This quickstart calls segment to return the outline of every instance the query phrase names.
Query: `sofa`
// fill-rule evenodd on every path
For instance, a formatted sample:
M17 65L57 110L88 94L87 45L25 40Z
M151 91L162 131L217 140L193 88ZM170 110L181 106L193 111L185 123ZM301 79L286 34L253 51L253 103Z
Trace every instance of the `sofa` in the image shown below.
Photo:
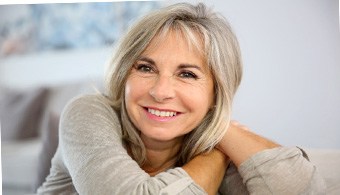
M33 193L36 189L44 180L49 171L51 159L55 152L58 145L58 135L59 117L62 109L70 99L84 93L96 93L103 90L98 87L94 87L96 83L84 81L80 81L74 83L66 84L62 86L44 87L17 90L0 87L1 114L1 149L3 194L20 194Z
M62 82L50 83L52 82L42 81L33 85L22 87L11 85L12 83L0 82L0 106L1 128L1 152L2 174L2 189L4 195L13 195L34 193L36 189L44 180L49 171L51 160L58 144L58 135L59 117L64 107L70 99L82 94L89 93L99 93L103 91L103 79L102 75L91 75L93 76L73 79L73 80L65 78ZM322 149L304 148L312 161L316 166L325 179L328 189L328 194L340 194L340 149ZM0 71L4 71L4 66L16 68L17 64L22 64L28 61L44 64L49 62L53 59L65 59L64 62L58 61L58 67L62 64L71 62L76 65L82 64L82 68L87 67L86 62L90 64L99 63L104 63L107 58L103 57L108 53L101 51L93 52L95 51L66 54L62 54L63 58L57 54L47 54L34 56L41 61L33 59L23 59L16 61L7 60L5 65L0 63ZM75 59L82 59L84 55L93 59L79 62ZM6 69L6 76L12 74ZM16 70L13 70L13 76L17 74Z

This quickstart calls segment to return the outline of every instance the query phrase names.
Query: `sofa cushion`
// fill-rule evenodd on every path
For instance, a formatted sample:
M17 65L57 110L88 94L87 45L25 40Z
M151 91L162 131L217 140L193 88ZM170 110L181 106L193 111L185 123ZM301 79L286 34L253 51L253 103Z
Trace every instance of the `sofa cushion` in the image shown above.
M34 180L33 188L35 192L39 186L40 187L45 180L49 173L51 165L51 160L53 157L56 151L57 150L59 137L58 138L59 116L59 115L55 113L51 112L48 114L48 118L47 121L43 124L42 129L41 135L42 145L38 160L38 164L37 177L35 181Z
M1 140L2 142L6 141L21 140L29 138L37 137L39 133L39 129L41 120L43 114L46 101L48 97L48 88L40 88L20 90L16 90L4 87L0 87L0 108L1 130Z
M317 167L318 171L323 177L325 180L328 189L327 194L332 195L336 195L340 194L340 150L338 149L313 149L307 148L306 151L310 158L310 161Z
M33 192L32 186L32 182L36 175L37 174L38 166L37 160L40 153L36 152L41 150L41 142L40 138L33 138L33 139L10 141L5 143L1 143L2 172L2 182L3 190L20 191L24 190L26 193L7 193L3 192L3 194L27 194Z

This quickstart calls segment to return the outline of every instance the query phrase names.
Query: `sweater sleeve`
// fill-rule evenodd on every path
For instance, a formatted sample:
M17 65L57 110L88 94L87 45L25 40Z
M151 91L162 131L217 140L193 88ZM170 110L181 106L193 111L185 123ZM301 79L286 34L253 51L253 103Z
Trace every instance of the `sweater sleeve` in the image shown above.
M126 150L123 146L120 122L115 112L105 101L105 97L90 95L77 98L67 105L61 117L59 137L60 135L60 147L63 161L72 179L73 184L76 190L80 194L158 194L162 193L187 194L205 194L204 190L198 186L184 170L180 168L171 169L152 177L142 170L139 166L128 154Z
M321 194L325 194L326 187L324 181L317 171L315 166L305 157L303 151L296 147L279 147L277 148L265 150L254 155L249 159L240 165L239 172L250 195L251 194Z

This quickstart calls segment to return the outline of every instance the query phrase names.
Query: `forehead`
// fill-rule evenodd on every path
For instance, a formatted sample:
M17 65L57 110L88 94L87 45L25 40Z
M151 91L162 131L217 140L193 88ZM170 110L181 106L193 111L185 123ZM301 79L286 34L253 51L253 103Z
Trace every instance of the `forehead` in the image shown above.
M158 33L151 41L144 51L142 53L140 57L150 57L156 59L170 59L172 60L177 58L182 59L181 63L192 63L200 66L204 72L209 74L210 70L206 63L207 61L205 57L204 52L202 41L199 35L195 32L191 32L191 34L185 33L180 30L163 30Z
M143 53L148 53L158 49L161 45L168 44L167 41L171 41L177 43L183 43L185 47L189 49L189 52L195 53L197 55L205 61L206 58L204 49L203 44L203 40L201 36L196 32L190 29L182 30L184 29L178 29L162 28L151 41L146 48Z
M170 64L174 65L185 64L194 64L201 67L201 68L205 69L205 64L204 60L200 54L199 56L199 49L195 47L186 40L181 34L174 32L170 32L163 36L159 35L154 38L146 49L140 57L146 57L151 59L157 64L161 65Z

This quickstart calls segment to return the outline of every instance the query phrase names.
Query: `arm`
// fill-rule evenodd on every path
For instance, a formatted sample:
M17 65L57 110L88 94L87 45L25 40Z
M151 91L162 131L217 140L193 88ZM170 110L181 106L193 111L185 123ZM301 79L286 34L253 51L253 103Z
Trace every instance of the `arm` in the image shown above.
M227 165L228 159L221 151L215 149L207 154L202 154L197 156L187 164L183 166L183 169L192 177L194 181L204 189L209 194L216 194L219 187L224 176Z
M245 186L241 185L234 189L231 189L233 194L239 189L246 187L246 190L251 194L325 194L325 185L323 179L318 173L314 165L307 160L300 149L296 147L282 147L275 143L265 138L259 136L251 132L245 127L237 123L233 122L219 145L220 148L234 161ZM226 189L233 181L228 181L227 185L222 185ZM226 179L222 182L226 183Z
M257 153L266 149L270 149L273 148L281 146L267 139L255 134L251 132L245 127L236 122L232 121L226 133L223 138L219 143L218 148L225 154L230 157L230 158L235 164L238 167L246 160L250 158L253 155Z
M161 192L175 192L179 194L205 194L206 192L198 185L193 181L197 181L203 188L209 192L217 187L211 183L205 184L209 177L214 177L219 175L218 171L224 167L223 163L226 158L220 153L212 153L205 157L201 156L186 165L185 169L179 168L171 169L152 177L142 170L136 162L131 159L123 145L119 119L110 106L103 102L103 97L86 96L72 101L65 109L61 118L59 138L60 136L60 147L63 161L72 179L73 184L79 194L158 194ZM215 162L220 164L218 169L207 162ZM209 161L208 156L214 156L215 161ZM199 173L196 173L194 166L201 169ZM209 174L213 168L216 174ZM207 163L202 164L204 158ZM201 158L201 161L196 160Z

